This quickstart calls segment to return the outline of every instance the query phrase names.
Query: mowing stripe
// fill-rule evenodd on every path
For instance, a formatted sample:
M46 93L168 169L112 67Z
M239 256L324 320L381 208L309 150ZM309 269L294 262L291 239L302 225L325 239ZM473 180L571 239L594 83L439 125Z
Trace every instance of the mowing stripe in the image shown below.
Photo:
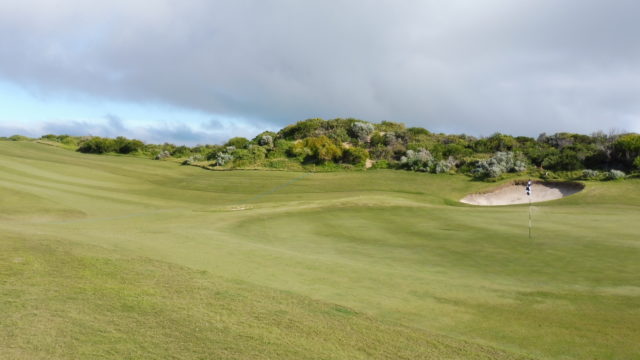
M312 174L310 173L304 173L304 174L289 181L283 184L276 186L273 188L263 192L250 197L242 201L240 204L249 203L249 202L257 200L261 198L279 191L308 176Z

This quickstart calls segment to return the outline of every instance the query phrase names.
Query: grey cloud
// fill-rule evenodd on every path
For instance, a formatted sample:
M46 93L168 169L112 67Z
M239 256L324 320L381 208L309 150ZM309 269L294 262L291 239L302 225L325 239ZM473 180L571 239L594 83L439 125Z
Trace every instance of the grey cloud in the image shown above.
M358 117L374 121L393 120L441 131L486 135L496 131L527 135L564 130L587 132L614 127L640 131L640 43L635 39L640 30L640 2L628 0L510 1L506 0L400 1L217 1L115 1L100 3L68 0L61 3L53 1L21 1L19 6L6 2L0 5L0 78L34 88L49 97L72 92L122 101L159 103L250 120L256 125L280 126L309 117ZM153 134L198 139L188 129L216 135L215 129L169 126ZM226 125L225 131L239 130Z
M20 127L12 127L0 126L0 135L22 134L32 137L38 137L45 134L65 134L77 136L89 135L107 137L123 136L142 140L148 143L161 143L168 142L180 145L215 144L221 144L233 136L242 136L251 138L262 130L254 126L242 126L224 121L213 119L203 124L168 123L164 122L148 125L126 126L127 120L112 114L107 114L104 119L79 121L71 120L57 120L44 123L38 129L32 129Z
M82 121L72 120L59 120L46 122L42 126L41 135L46 134L65 134L75 136L81 136L88 135L108 137L114 137L122 135L126 135L127 130L119 123L107 118L106 123L97 121L90 121L86 120Z

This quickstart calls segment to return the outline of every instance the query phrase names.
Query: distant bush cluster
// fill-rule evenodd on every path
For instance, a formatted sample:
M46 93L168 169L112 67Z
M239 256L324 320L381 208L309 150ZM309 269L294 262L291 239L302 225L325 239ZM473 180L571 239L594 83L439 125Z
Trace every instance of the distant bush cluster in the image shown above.
M79 152L99 154L110 153L128 154L144 150L145 145L142 141L134 139L129 139L121 136L114 139L98 137L92 137L80 143L78 149Z
M640 133L608 134L600 132L589 135L569 133L541 134L536 138L518 137L497 133L487 137L478 138L466 135L436 134L425 129L387 121L372 123L353 118L324 120L315 117L285 127L277 132L265 131L254 138L234 137L222 145L177 146L173 144L145 144L140 140L124 138L80 137L64 135L45 135L40 139L60 143L86 153L101 154L105 153L134 154L160 160L174 159L186 165L196 165L211 168L270 168L285 169L311 167L329 170L370 167L377 169L393 168L432 173L462 173L480 179L495 179L510 173L529 171L548 177L569 177L586 180L613 180L640 173ZM21 141L29 138L16 135L3 140Z
M522 153L506 152L496 152L495 155L488 159L477 161L476 166L471 172L474 177L483 178L496 178L505 173L512 172L521 172L527 170L527 163L525 158Z

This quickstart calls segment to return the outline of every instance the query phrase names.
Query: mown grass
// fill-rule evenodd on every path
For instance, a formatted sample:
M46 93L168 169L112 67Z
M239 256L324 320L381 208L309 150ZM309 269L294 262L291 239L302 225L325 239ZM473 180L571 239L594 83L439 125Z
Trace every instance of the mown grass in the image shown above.
M0 296L0 314L3 320L0 329L0 359L67 359L72 358L103 359L282 359L358 359L381 358L397 359L438 358L465 359L515 358L502 352L396 324L384 323L351 309L259 286L212 276L176 265L137 257L127 257L98 248L43 238L26 240L17 235L10 235L0 242L0 276L3 281Z
M205 358L211 342L231 350L217 357L312 358L456 358L525 356L556 359L634 359L640 351L640 242L637 235L640 229L640 180L588 183L585 191L565 199L534 205L534 239L527 238L528 206L476 207L456 203L464 194L494 186L457 176L420 174L386 170L322 173L243 171L215 172L158 161L124 157L85 155L25 142L0 143L0 226L5 244L26 244L46 259L47 246L60 250L49 261L85 256L85 246L93 258L107 257L87 267L106 267L106 275L87 280L92 286L129 287L121 297L106 297L99 289L81 299L103 317L84 321L99 329L128 317L114 304L128 299L126 292L177 310L168 321L169 310L148 312L134 306L129 313L147 319L129 329L117 326L110 334L130 340L121 348L113 337L104 337L104 357L139 357L146 352L159 358L176 353L176 358ZM246 323L242 329L258 337L281 333L281 341L269 337L257 346L251 337L227 337L212 331L200 336L187 307L208 310L207 295L183 300L159 293L158 286L169 292L177 281L207 293L218 286L239 286L249 294L274 294L266 303L250 303L258 295L220 300L218 314ZM16 354L24 350L27 356L91 357L92 339L79 337L68 354L58 353L46 346L76 338L70 333L38 337L23 331L43 327L27 323L7 342ZM78 278L76 273L40 272L30 268L21 275L2 272L3 286L43 279L26 287L42 293L65 293L66 280ZM156 344L170 338L165 321L178 323L172 329L186 333L173 350ZM42 296L21 298L3 290L4 300L12 305L30 299L33 307L47 303ZM294 342L300 326L315 334L317 326L328 331L319 343L309 334ZM61 297L51 304L74 312L81 305L72 298ZM313 308L335 308L341 322L330 322ZM294 304L284 325L278 315L283 302ZM79 321L59 326L89 334ZM245 318L235 317L244 305L257 309ZM0 322L0 334L8 334L17 323ZM354 317L365 320L362 332L352 332ZM371 342L377 345L369 354L356 344ZM259 317L260 308L280 309L268 316ZM179 346L193 346L194 352L183 351ZM245 341L250 352L241 352ZM27 352L34 347L44 352Z

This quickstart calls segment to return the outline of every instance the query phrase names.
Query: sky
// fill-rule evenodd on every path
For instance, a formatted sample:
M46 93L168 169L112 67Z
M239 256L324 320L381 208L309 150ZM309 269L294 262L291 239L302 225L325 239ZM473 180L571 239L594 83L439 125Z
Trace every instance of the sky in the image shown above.
M496 132L528 136L565 131L588 134L595 131L640 131L640 4L637 0L392 0L152 0L23 0L0 2L0 136L58 134L112 136L121 135L154 143L169 142L192 145L223 142L232 136L252 137L264 130L275 130L305 118L353 117L374 122L393 121L438 132L488 136Z

